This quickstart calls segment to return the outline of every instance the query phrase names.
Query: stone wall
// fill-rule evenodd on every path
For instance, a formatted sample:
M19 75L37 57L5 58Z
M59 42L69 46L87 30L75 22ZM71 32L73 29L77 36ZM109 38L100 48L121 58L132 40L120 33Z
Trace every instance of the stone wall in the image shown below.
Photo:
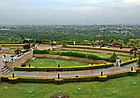
M18 57L16 61L12 62L10 62L6 63L6 67L7 66L11 69L13 70L15 66L21 66L19 65L23 64L28 61L33 57L33 50L30 51L23 54L19 57Z

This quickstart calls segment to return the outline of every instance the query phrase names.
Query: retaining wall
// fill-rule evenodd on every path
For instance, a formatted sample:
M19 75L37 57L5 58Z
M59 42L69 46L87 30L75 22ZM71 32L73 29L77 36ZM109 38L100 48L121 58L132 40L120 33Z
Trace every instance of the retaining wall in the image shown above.
M6 63L6 67L7 66L12 70L15 68L13 67L20 66L22 64L23 64L29 60L33 57L33 50L30 51L23 54L19 57L18 58L16 61L12 62L10 62Z

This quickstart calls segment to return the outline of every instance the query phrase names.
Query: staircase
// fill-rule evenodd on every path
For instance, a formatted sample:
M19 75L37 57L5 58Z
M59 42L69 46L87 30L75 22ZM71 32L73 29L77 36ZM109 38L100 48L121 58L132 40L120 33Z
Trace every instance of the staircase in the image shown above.
M2 75L6 75L12 71L9 67L5 66L1 68Z

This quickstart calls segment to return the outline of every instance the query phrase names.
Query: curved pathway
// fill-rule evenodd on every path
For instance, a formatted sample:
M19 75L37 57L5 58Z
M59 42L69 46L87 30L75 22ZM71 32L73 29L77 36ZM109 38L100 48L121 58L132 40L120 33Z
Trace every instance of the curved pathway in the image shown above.
M24 76L29 77L44 78L57 78L57 77L59 73L61 77L64 78L68 77L81 76L95 76L100 75L100 72L103 71L105 75L106 74L110 74L116 72L122 72L128 70L130 70L131 67L137 68L138 67L136 61L135 63L129 64L122 67L114 67L99 69L88 70L76 71L65 71L49 72L38 72L30 71L32 72L26 71L15 71L11 72L5 76L12 76L12 72L13 74L14 72L15 76Z
M130 70L131 67L137 68L138 66L137 67L137 62L131 64L129 64L122 67L112 67L100 69L87 70L77 71L63 71L47 72L42 72L38 71L40 72L33 71L29 72L30 71L14 71L10 72L4 76L12 76L12 72L13 74L14 72L15 76L24 76L29 77L44 78L57 78L58 74L60 74L60 77L64 78L65 77L83 76L95 76L100 75L100 72L103 71L105 75L106 74L110 74L116 72L122 72L128 70ZM4 65L2 61L1 59L0 61L0 70ZM6 54L7 58L10 58L10 54ZM2 57L2 54L0 54L0 57Z

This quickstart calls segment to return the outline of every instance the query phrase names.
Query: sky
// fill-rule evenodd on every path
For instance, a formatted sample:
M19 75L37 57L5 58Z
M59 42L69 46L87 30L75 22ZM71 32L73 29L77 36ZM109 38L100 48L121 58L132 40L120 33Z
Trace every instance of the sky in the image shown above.
M51 24L56 25L62 24L60 25L77 24L83 25L100 24L140 24L140 0L0 0L0 24L6 24L19 25L17 24L24 25L47 25Z

